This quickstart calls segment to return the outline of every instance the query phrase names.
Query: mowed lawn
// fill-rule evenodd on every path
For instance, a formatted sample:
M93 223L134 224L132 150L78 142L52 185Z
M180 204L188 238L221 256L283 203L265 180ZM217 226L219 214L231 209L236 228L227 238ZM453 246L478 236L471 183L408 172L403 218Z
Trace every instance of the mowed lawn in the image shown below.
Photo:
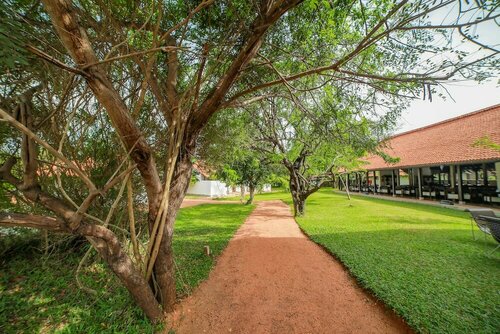
M79 289L75 280L75 272L78 264L83 255L83 251L44 256L32 248L39 246L33 243L22 247L24 251L12 252L0 258L0 333L151 333L155 330L149 323L142 313L133 303L128 293L101 261L86 267L82 272L81 279L86 286L96 290L98 295L90 294ZM232 236L254 207L235 204L224 205L203 205L181 209L176 224L174 242L178 295L182 296L188 293L207 277L217 258L226 246ZM213 255L209 257L204 254L204 245L209 245Z
M463 212L420 204L412 204L355 196L349 201L343 194L333 194L331 190L323 190L311 196L307 203L305 216L297 219L300 226L314 241L326 247L344 263L362 286L366 287L404 318L417 331L425 333L500 333L500 250L491 255L486 254L497 245L489 235L485 244L482 232L476 229L477 241L472 238L469 214Z
M174 241L173 246L175 255L178 293L182 295L188 293L202 281L206 279L214 264L214 260L221 254L236 231L255 207L254 205L227 204L221 205L215 204L205 204L197 206L181 209L176 223ZM204 252L204 246L209 246L211 253L211 257L207 257Z
M272 192L256 192L254 199L254 202L264 201L271 200L283 200L288 203L289 201L291 204L291 197L290 193L281 188L273 188ZM237 195L238 196L230 196L226 197L214 198L214 200L223 201L241 201L241 196ZM248 192L244 197L244 203L250 198Z

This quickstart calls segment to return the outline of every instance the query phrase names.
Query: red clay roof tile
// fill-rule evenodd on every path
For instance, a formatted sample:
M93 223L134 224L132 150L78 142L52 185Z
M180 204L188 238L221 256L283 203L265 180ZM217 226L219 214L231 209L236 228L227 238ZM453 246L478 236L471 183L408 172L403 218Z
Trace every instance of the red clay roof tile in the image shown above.
M399 162L394 164L388 164L380 156L370 156L366 160L369 164L364 167L368 170L377 170L381 169L413 167L427 165L435 165L500 160L500 152L490 148L472 146L479 139L486 136L495 143L500 143L500 104L493 106L424 127L393 136L387 142L387 147L382 150L391 156L400 158Z

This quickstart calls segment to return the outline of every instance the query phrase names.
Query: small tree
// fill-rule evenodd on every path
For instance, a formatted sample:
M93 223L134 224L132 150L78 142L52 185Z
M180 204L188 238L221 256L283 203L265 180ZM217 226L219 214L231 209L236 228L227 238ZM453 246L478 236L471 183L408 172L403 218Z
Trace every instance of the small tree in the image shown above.
M255 144L256 129L252 125L249 114L239 112L235 110L229 110L218 114L210 123L202 136L203 140L199 150L200 159L206 161L217 169L217 177L222 180L227 184L231 186L240 185L242 190L242 199L246 188L248 188L250 196L245 204L252 204L256 190L257 190L270 181L274 175L273 162L261 154L257 151L252 149Z
M222 171L219 175L230 182L231 182L231 178L236 179L235 183L243 187L248 187L249 191L249 198L246 203L247 205L253 203L255 192L271 179L271 171L270 166L253 155L250 154L246 156L225 165ZM224 176L230 176L227 180Z

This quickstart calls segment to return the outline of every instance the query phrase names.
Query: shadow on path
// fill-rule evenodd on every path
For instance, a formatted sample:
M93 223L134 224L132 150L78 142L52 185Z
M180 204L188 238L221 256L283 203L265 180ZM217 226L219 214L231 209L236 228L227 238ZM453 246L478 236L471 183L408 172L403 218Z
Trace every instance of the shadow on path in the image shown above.
M338 262L302 234L290 213L289 207L281 201L267 201L258 203L257 207L237 232L222 255L210 276L194 293L179 304L170 321L176 333L352 333L412 333L411 329L398 317L361 289Z

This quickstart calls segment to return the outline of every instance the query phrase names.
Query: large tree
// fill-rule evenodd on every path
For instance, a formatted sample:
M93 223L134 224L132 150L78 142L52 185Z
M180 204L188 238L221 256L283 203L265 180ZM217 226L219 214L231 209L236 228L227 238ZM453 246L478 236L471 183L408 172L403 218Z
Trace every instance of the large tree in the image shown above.
M260 102L258 106L247 107L246 112L252 115L252 124L258 129L253 148L271 160L281 163L288 172L290 189L296 216L305 214L305 200L327 181L331 181L337 171L359 166L359 159L369 152L376 153L380 142L391 129L403 105L394 106L394 97L386 96L390 100L384 101L372 90L368 90L363 93L353 91L348 87L336 87L330 86L313 94L305 93L293 99L277 97L269 98Z
M43 7L35 0L8 0L3 12L0 33L3 53L7 48L12 51L2 59L2 68L10 68L2 77L1 118L23 133L12 150L4 150L9 156L0 169L0 179L14 187L20 196L44 210L42 215L14 213L0 215L0 225L27 226L86 236L127 288L149 318L155 322L162 317L162 311L171 311L175 300L174 268L172 246L175 218L188 186L199 137L210 118L221 109L240 107L274 96L312 90L336 82L349 83L363 89L367 87L386 92L405 92L417 97L416 88L423 87L430 94L432 85L457 77L483 79L489 68L494 68L496 50L472 33L475 26L492 22L499 17L496 2L434 1L328 1L302 0L220 1L118 2L110 0L42 0ZM131 260L124 245L105 221L89 213L118 184L126 185L133 170L137 170L146 199L149 240L143 266ZM90 142L96 132L106 138L107 156L88 159L78 150ZM52 182L61 170L77 184L81 198L76 199ZM116 161L116 171L97 181L91 170L98 167L106 171L106 160ZM457 36L477 48L456 48ZM41 164L49 164L59 172L40 174ZM21 157L21 167L15 157Z

